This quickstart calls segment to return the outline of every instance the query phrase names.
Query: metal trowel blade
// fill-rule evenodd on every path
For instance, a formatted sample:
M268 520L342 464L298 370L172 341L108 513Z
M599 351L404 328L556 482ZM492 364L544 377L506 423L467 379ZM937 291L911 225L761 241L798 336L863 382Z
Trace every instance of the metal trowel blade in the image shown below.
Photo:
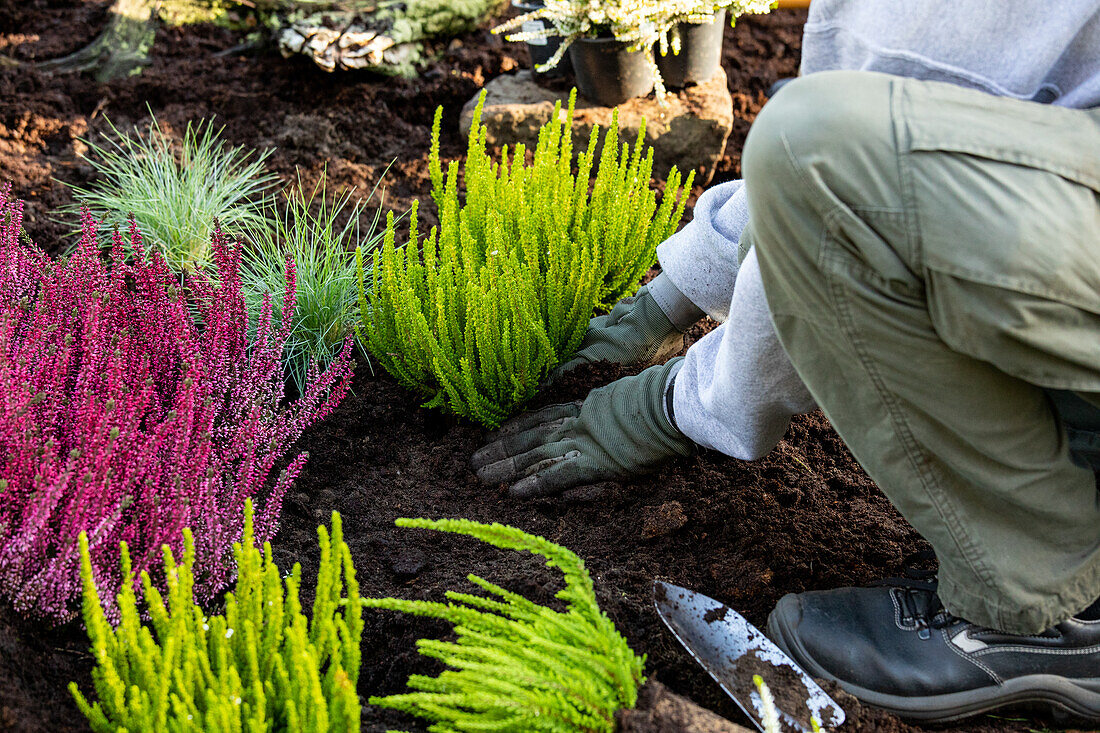
M654 603L659 615L678 640L760 729L764 731L764 705L753 679L758 674L773 694L780 730L786 732L813 733L815 720L822 729L836 728L845 721L844 711L827 693L786 654L743 617L723 604L704 595L657 580L654 584Z

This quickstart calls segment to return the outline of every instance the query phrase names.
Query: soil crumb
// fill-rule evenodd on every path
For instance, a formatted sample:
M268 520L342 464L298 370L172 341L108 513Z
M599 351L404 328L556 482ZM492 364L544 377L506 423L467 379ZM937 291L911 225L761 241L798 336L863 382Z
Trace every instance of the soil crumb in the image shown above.
M724 619L730 610L728 607L723 605L709 610L704 614L703 619L706 623L711 624Z
M643 523L642 532L644 538L651 539L670 534L682 528L689 522L683 507L678 501L670 501L657 506L643 508Z

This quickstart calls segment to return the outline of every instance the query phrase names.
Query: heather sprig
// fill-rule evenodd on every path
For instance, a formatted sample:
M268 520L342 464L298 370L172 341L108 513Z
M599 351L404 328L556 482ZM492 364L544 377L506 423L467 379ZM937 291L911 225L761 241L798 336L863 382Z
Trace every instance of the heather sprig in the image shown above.
M284 193L281 202L273 198L266 203L266 217L273 225L247 231L244 253L244 291L255 331L264 298L276 298L286 290L286 259L293 259L296 270L296 298L283 357L286 371L299 390L304 389L311 367L327 367L339 354L345 341L353 335L358 317L358 283L355 251L370 252L383 238L379 226L381 203L372 216L365 216L366 201L353 198L354 190L345 190L332 196L327 195L325 178L323 174L312 190L307 191L300 179ZM274 316L276 324L282 323L283 314L280 303L276 302ZM378 191L377 183L366 200L371 200Z
M241 537L243 504L250 496L259 499L255 534L264 541L274 533L284 493L304 465L305 454L294 455L276 476L276 469L305 427L326 415L346 394L350 377L350 341L328 371L315 377L298 400L284 405L282 355L289 330L273 326L269 301L262 307L256 339L248 344L248 314L241 292L239 251L216 229L210 247L216 271L210 278L196 272L181 279L157 253L146 253L138 227L132 222L126 235L115 231L109 256L100 253L96 219L85 212L84 233L73 255L63 265L19 240L22 204L10 200L6 188L0 195L0 401L0 594L26 615L59 622L72 618L80 591L78 535L86 531L91 560L101 587L113 598L122 579L117 576L119 541L127 542L137 572L151 568L162 544L179 550L184 526L194 531L197 598L206 602L232 578L231 545ZM293 310L295 295L292 265L281 307Z
M608 306L630 292L655 260L655 246L674 232L683 212L693 175L682 184L679 172L673 167L662 200L650 186L654 152L644 145L644 126L633 148L619 142L616 116L597 153L600 130L594 126L586 151L574 157L571 129L575 94L563 116L559 104L540 132L530 165L523 145L494 161L487 151L487 132L480 122L483 94L474 113L464 168L465 194L460 204L459 165L452 162L444 175L438 148L442 110L437 110L432 135L430 170L440 225L422 238L414 203L409 244L396 247L394 221L389 220L382 248L375 251L370 275L362 267L360 305L363 320L362 337L373 355L403 384L427 398L427 402L494 428L531 397L552 368L570 357L580 344L595 306Z
M241 146L228 147L211 120L188 123L179 147L154 118L145 133L135 128L131 133L122 133L109 121L111 132L102 146L86 140L91 153L85 157L99 178L87 187L73 186L75 198L81 203L68 210L75 214L83 204L105 218L107 229L125 229L132 214L147 244L158 250L173 268L184 271L210 264L210 234L216 220L227 235L236 236L247 230L257 232L272 226L263 213L261 196L279 181L276 175L266 172L264 162L272 151L266 150L257 155Z
M499 548L530 552L545 558L547 566L562 570L566 587L555 595L567 605L563 612L548 608L472 574L467 578L488 595L446 592L447 603L393 599L364 599L362 605L447 620L454 624L455 642L421 639L416 643L420 654L442 661L448 668L436 677L410 675L408 685L414 692L370 699L369 703L410 713L434 721L428 730L440 733L493 730L508 733L565 733L614 731L616 711L635 707L638 689L644 681L645 658L635 654L597 603L593 583L581 559L566 548L508 526L459 520L397 519L397 526L429 529L471 536Z
M80 536L83 615L96 665L91 675L98 699L89 703L73 681L68 687L95 733L140 733L226 731L309 733L358 733L361 708L356 689L359 674L362 609L350 552L343 539L340 515L333 511L331 536L324 526L318 527L320 562L311 618L305 616L300 602L301 568L297 563L285 578L273 561L270 542L256 547L251 500L245 501L243 538L232 546L238 572L235 590L226 595L224 613L207 617L194 598L196 552L190 529L184 529L182 563L177 563L170 547L162 547L166 592L162 594L145 570L139 574L147 607L143 613L134 590L136 584L129 549L122 543L120 567L124 581L113 606L119 610L120 622L113 629L101 602L84 532Z

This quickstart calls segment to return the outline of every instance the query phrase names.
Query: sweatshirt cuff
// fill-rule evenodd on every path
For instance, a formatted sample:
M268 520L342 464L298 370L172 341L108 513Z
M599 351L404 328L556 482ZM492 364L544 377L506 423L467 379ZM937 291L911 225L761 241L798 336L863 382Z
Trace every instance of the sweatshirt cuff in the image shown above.
M668 275L662 272L647 285L647 290L672 324L678 331L685 332L705 315L704 311L689 300L676 286Z

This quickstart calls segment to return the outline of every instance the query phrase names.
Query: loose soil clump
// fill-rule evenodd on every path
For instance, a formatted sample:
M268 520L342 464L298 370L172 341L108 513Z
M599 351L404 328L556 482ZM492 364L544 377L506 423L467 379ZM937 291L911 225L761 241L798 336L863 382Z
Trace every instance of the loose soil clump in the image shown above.
M622 711L616 716L619 733L681 733L686 730L695 733L750 733L749 729L732 723L697 705L688 699L674 693L659 682L653 681L646 684L639 692L638 704L634 710Z
M741 725L749 723L663 627L651 604L651 582L656 576L718 598L762 627L772 606L785 593L867 583L899 571L906 554L927 547L862 471L820 413L797 417L778 448L766 459L748 464L710 452L675 462L654 475L576 489L558 497L517 503L499 487L481 487L467 462L487 438L484 430L419 407L417 398L361 363L352 394L330 418L305 434L298 448L310 451L311 461L289 494L274 549L280 568L302 562L305 588L312 587L318 561L315 527L340 510L363 594L441 600L447 589L466 589L471 571L542 603L554 604L560 581L535 558L497 551L470 539L393 527L395 517L459 517L511 524L565 545L582 557L594 578L601 605L662 684ZM304 59L285 60L272 53L214 55L240 44L243 36L216 26L159 29L149 66L140 75L100 85L83 76L47 76L28 66L0 66L0 174L27 203L25 228L38 243L59 250L74 221L59 221L54 211L73 200L65 183L89 184L94 171L78 157L86 149L79 137L100 141L110 121L121 129L148 124L150 107L165 130L180 132L189 120L216 115L230 144L278 148L269 164L289 182L300 168L304 185L312 186L327 167L330 187L355 186L365 195L386 168L386 206L402 210L429 195L428 140L434 108L445 106L443 155L453 159L465 150L457 131L458 110L489 78L527 64L526 50L479 30L435 49L439 57L419 80L388 79L366 73L326 74ZM88 645L78 626L44 631L0 608L0 730L65 732L88 729L65 690L70 679L91 690ZM741 20L727 32L723 64L735 99L735 129L713 183L738 177L744 138L773 81L797 73L803 13L783 11ZM33 0L0 8L0 54L23 62L65 55L90 40L103 24L107 1ZM439 664L416 654L415 639L448 635L447 624L386 612L367 612L359 693L384 695L403 691L409 673L438 674ZM582 398L591 390L629 372L602 363L578 369L540 395L535 405ZM863 710L844 697L851 730L914 730L891 717ZM420 722L390 711L366 707L362 730L424 729ZM1042 724L985 717L946 730L1021 731ZM712 321L693 328L689 342L715 327Z

